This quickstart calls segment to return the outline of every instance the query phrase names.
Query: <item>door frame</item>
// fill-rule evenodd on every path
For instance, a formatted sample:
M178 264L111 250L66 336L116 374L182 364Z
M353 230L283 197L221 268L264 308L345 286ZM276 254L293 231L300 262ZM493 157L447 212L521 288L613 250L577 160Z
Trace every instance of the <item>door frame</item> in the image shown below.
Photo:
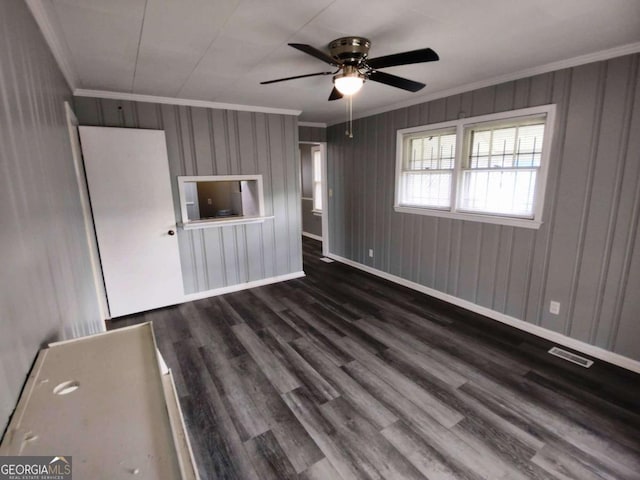
M102 320L110 319L110 315L99 252L87 184L78 129L79 122L69 102L65 101L64 105L74 167L85 228L85 233L88 247L95 293L97 298L99 313Z
M327 168L327 142L315 141L299 141L298 144L302 144L319 145L321 156L321 165L323 182L322 183L322 203L323 207L321 216L322 234L322 252L323 256L327 256L330 251L329 246L330 242L329 235L329 204ZM302 159L300 156L299 161L300 167L301 165ZM300 197L302 193L300 189Z

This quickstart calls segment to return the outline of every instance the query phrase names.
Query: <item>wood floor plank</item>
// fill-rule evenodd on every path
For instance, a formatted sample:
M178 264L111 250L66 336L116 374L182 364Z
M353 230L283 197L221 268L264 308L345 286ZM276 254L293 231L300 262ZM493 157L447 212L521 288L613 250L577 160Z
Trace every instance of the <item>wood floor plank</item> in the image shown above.
M459 422L464 418L462 414L443 403L428 392L376 356L367 351L350 338L345 338L341 340L344 350L347 351L358 360L360 364L364 365L374 373L394 388L399 394L409 398L426 411L433 418L446 428L450 428Z
M320 406L324 419L330 423L339 433L344 442L351 451L358 452L360 458L366 459L366 470L371 477L382 480L391 479L424 480L425 478L381 433L342 398L338 398Z
M313 345L306 339L300 339L292 342L292 345L300 354L306 360L347 400L366 418L380 429L392 424L399 419L385 407L374 397L342 370L334 365L324 353Z
M274 312L269 309L267 305L263 303L260 299L246 291L239 291L235 295L227 297L227 302L237 313L242 319L244 323L250 326L252 330L256 331L270 326L277 321L277 317Z
M559 382L536 372L529 372L525 377L531 390L535 397L557 406L566 416L579 425L598 432L601 436L609 438L611 442L616 442L636 453L640 458L640 439L637 432L640 427L640 408L635 414L618 406L594 397L589 393L585 392L577 397L573 394L573 389L569 390Z
M476 475L471 471L462 471L458 469L454 470L448 466L445 458L432 448L404 421L400 420L394 424L384 429L382 433L388 441L392 444L426 477L431 480L481 480L481 477Z
M313 311L312 307L313 303L303 304L298 304L287 298L283 299L283 301L287 306L289 311L293 312L297 316L328 339L335 342L344 336L343 332L327 322L322 321Z
M261 480L294 480L298 478L297 473L278 442L278 441L270 430L245 442L245 447L251 459L256 471L260 473Z
M218 304L222 313L222 319L230 326L245 323L243 318L231 305L228 300L231 296L219 296L221 297L210 298L209 301L213 303Z
M257 334L265 344L277 357L288 370L294 373L318 403L323 403L339 397L339 392L329 383L295 350L287 343L274 331L270 327Z
M532 462L558 478L562 480L572 480L576 479L585 480L617 480L624 477L612 476L603 472L602 470L595 471L590 468L571 456L561 452L551 446L547 446L535 455ZM625 477L630 479L634 477Z
M597 433L584 428L568 419L559 411L544 407L541 403L530 401L528 396L516 390L512 390L498 383L485 379L482 383L470 382L460 387L464 392L491 406L492 409L503 416L520 417L520 421L539 436L546 444L549 440L560 440L568 442L612 471L617 473L622 478L634 478L635 472L640 472L640 458L633 452L602 437ZM513 379L514 383L522 380Z
M387 348L385 344L356 326L350 321L333 312L319 304L312 304L307 307L307 311L313 312L315 319L326 325L329 325L337 331L341 333L341 336L347 336L352 340L357 342L364 348L375 354L376 353Z
M215 346L216 349L223 351L226 357L230 358L247 353L243 346L238 340L231 330L229 325L223 319L223 315L222 310L217 302L211 302L207 299L196 302L189 302L180 305L180 310L184 318L190 319L185 322L191 334L191 336L198 346Z
M347 448L341 441L334 428L324 420L317 406L304 390L304 388L299 388L281 395L291 410L343 479L347 480L372 478L363 471L360 460L353 451Z
M452 433L412 401L401 395L398 395L393 387L370 372L367 368L354 361L342 368L354 378L376 398L407 423L411 423L420 434L421 438L444 458L449 466L472 478L476 474L481 478L488 480L498 478L506 472L502 464L493 462L492 459L487 459L457 436Z
M298 281L294 281L299 288L307 293L331 310L347 318L355 320L365 315L377 312L377 309L371 305L364 304L354 297L345 296L343 291L334 287L333 283L324 283L321 285L316 284L311 280L306 282Z
M245 385L245 390L250 390L253 394L254 401L262 416L267 422L271 430L296 471L300 473L324 457L322 452L285 403L276 389L264 375L252 357L248 355L233 359L232 363Z
M203 347L199 349L204 362L219 393L225 407L231 418L242 441L246 441L268 431L270 426L262 416L260 411L256 405L250 390L246 390L242 379L222 352L212 347Z
M422 344L416 348L416 343L404 341L395 335L391 335L378 327L370 321L364 319L356 322L357 326L385 344L388 347L392 349L399 355L416 364L425 371L449 385L456 388L466 383L467 378L461 375L433 357L430 349Z
M340 283L341 288L349 292L354 296L370 303L378 307L374 314L383 311L392 312L401 315L413 315L422 319L428 321L444 326L451 325L454 321L447 316L435 311L422 308L414 304L411 296L409 301L401 302L398 301L397 292L397 288L390 292L386 285L375 284L371 284L363 286L360 282L352 282L348 283Z
M544 446L543 442L523 429L511 423L506 419L496 414L476 399L457 389L453 388L426 372L408 358L392 350L388 350L379 354L383 360L429 392L443 403L450 406L463 415L468 426L482 436L485 442L494 444L497 449L516 463L519 461L526 465L531 457Z
M286 310L279 313L280 318L290 326L300 333L300 335L308 340L326 354L336 366L340 366L353 360L353 358L345 353L340 349L327 337L320 331L316 329L292 311Z
M278 336L285 340L286 342L290 342L303 336L304 334L293 325L291 323L288 316L289 313L288 310L282 310L277 312L276 313L277 317L277 321L269 328L279 335Z
M246 349L263 371L265 375L281 394L302 386L300 380L282 364L278 358L271 352L251 329L245 324L239 324L232 327L233 331Z
M417 339L434 349L440 350L451 354L472 365L477 364L484 366L486 371L494 370L499 374L505 371L522 375L526 374L531 368L517 359L510 357L498 350L491 348L476 338L466 336L452 335L450 330L432 322L426 322L419 317L409 315L403 316L383 311L377 318L387 325L387 328L396 328L402 325L402 331L412 335Z
M276 313L287 308L283 305L279 298L277 287L278 286L273 284L265 286L252 289L247 292L256 297L266 305L275 313Z
M335 469L331 463L327 458L324 458L308 468L299 476L300 480L345 480Z
M185 380L189 386L190 396L179 396L194 453L201 480L223 478L234 480L257 480L261 477L256 473L233 423L201 358L197 348L190 340L175 343L176 353L185 376Z

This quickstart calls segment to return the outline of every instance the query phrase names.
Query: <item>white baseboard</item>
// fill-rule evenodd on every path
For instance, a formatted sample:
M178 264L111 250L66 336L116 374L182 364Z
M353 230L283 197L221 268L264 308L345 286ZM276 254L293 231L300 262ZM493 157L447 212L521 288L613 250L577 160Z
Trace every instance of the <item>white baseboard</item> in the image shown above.
M334 254L329 253L326 256L340 262L374 275L461 307L545 339L558 344L640 374L640 361L612 352L530 323L474 303L397 276L362 264Z
M323 241L322 237L314 234L308 233L303 231L302 234L302 236L314 239L319 241Z
M304 277L305 275L304 271L299 271L288 274L276 276L258 280L218 288L184 295L184 302L192 301L211 297L267 285L280 282L294 279Z

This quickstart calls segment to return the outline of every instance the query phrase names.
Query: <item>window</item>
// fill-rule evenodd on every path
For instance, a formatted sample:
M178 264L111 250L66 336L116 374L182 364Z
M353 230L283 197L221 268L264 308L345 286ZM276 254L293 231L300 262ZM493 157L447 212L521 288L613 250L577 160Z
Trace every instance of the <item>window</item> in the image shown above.
M395 210L401 212L422 214L535 228L540 226L555 105L546 106L458 120L435 125L398 130L398 148Z
M322 170L321 151L319 146L315 146L311 148L312 162L312 175L313 189L312 193L313 197L313 211L317 213L322 212Z
M182 226L186 229L219 226L227 224L252 222L265 220L262 181L262 175L236 175L234 176L179 176L178 181L182 215Z
M447 208L451 207L451 183L454 165L456 141L455 129L448 129L443 131L432 131L427 134L422 133L410 136L406 140L406 150L404 156L401 179L401 204L420 207Z

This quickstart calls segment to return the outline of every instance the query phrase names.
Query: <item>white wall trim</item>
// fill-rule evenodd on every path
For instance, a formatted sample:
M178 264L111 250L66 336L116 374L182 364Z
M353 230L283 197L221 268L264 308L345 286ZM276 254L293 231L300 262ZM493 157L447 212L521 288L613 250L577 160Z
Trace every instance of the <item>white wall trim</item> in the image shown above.
M190 294L185 294L183 302L187 302L235 292L267 285L284 281L300 278L305 276L304 271L300 271L291 273L243 283L218 288Z
M307 127L326 128L327 124L326 123L318 122L309 122L299 121L297 126Z
M91 97L109 99L143 102L176 105L198 107L263 113L289 115L297 116L301 114L302 110L285 109L261 106L243 105L200 100L188 99L131 93L100 90L82 89L75 89L72 95L80 97Z
M510 73L438 91L425 95L412 97L407 100L384 106L356 112L352 118L358 119L427 102L511 81L572 67L609 59L640 52L640 41L608 49L550 63ZM327 122L328 126L344 123L344 118Z
M71 91L74 91L79 85L78 76L71 60L71 54L68 46L64 38L60 33L61 29L58 24L58 18L52 3L41 0L26 0L27 5L40 29Z
M425 286L417 283L334 254L328 253L327 257L366 272L431 296L490 318L558 344L640 374L640 362L624 356L569 337L564 335L499 312Z
M322 237L317 235L302 231L302 236L306 237L319 241L323 241Z

